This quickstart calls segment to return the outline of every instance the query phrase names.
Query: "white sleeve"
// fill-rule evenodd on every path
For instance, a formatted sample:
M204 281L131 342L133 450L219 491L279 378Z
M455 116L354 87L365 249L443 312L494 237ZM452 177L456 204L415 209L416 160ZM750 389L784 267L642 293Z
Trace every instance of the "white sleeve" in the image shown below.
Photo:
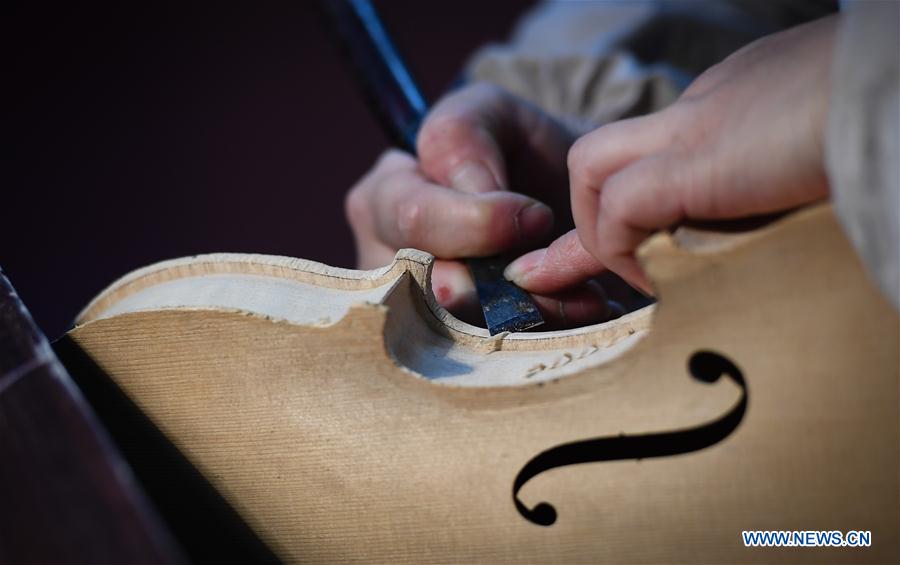
M826 160L832 196L838 217L874 280L896 308L900 308L900 138L900 33L900 3L892 1L876 2L849 2L838 30L834 53L828 129L826 136Z
M483 48L469 61L467 79L493 83L533 103L564 122L586 131L604 123L656 111L674 102L695 76L750 41L792 25L827 14L837 6L826 0L769 0L765 2L734 0L713 0L669 1L633 0L628 2L592 1L546 2L537 6L522 19L508 42Z

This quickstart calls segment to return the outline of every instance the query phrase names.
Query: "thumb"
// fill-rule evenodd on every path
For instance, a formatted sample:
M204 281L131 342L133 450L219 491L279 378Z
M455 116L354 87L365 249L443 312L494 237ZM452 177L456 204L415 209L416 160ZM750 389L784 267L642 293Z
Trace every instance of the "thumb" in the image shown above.
M582 246L576 230L571 230L551 243L548 248L535 250L520 257L508 265L504 273L505 277L527 291L540 294L554 293L573 288L606 270L605 266Z
M421 168L427 177L444 186L448 186L467 193L480 193L507 189L507 184L505 160L498 140L499 130L508 120L508 97L498 88L483 84L477 84L454 93L440 101L426 117L417 140L417 149Z

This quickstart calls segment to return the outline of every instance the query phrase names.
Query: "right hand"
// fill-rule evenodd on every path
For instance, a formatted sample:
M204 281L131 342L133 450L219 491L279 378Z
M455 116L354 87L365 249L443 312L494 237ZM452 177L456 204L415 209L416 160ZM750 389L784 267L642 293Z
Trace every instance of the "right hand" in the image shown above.
M511 263L505 274L523 288L538 292L552 292L611 270L650 294L652 286L634 256L640 244L657 231L671 228L687 221L724 221L781 212L827 198L830 190L825 161L824 143L828 112L833 44L840 16L830 16L765 37L742 48L698 77L674 104L657 113L606 125L577 140L569 155L573 207L577 228L542 250L533 251Z
M482 318L471 278L461 258L488 256L513 251L527 251L572 228L566 156L576 136L541 110L495 87L477 83L455 92L442 99L426 117L418 137L419 160L399 150L387 150L372 168L350 191L346 199L346 213L355 237L359 269L370 269L390 263L398 249L408 247L420 249L437 256L432 278L436 300L459 318L473 322ZM535 297L549 328L574 326L607 320L611 312L603 289L594 281L560 294Z

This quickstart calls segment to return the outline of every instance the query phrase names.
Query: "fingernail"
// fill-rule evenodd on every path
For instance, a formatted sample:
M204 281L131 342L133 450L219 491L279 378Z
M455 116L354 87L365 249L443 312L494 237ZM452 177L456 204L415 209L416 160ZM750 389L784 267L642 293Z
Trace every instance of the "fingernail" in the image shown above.
M541 264L546 254L546 249L539 249L526 254L520 257L508 265L504 271L504 277L517 285L522 286L526 281L529 273Z
M474 161L470 161L464 163L455 169L450 178L451 186L459 191L470 193L480 193L494 191L500 188L494 176L484 164Z
M443 269L438 283L433 278L433 291L438 302L445 308L449 310L454 311L466 306L470 302L475 295L475 291L474 284L467 270L467 269ZM473 302L478 303L476 297Z
M542 236L546 234L552 226L553 220L553 211L543 203L535 202L518 211L515 219L520 239L530 239Z

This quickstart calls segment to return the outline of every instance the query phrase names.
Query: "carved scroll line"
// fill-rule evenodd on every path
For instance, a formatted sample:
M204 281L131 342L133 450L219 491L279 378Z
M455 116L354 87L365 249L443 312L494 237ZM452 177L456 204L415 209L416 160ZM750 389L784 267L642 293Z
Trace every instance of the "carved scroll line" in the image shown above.
M531 478L553 468L584 463L631 459L641 459L670 456L692 452L714 445L728 436L736 429L742 420L748 406L748 392L742 372L728 358L711 351L697 351L688 360L688 371L694 378L709 383L715 382L724 374L729 376L742 390L740 401L730 410L718 419L696 427L677 431L634 436L603 437L573 442L548 449L534 457L520 470L514 481L512 491L513 501L520 514L532 523L548 527L556 522L557 510L548 502L541 502L529 509L518 497L519 491Z

